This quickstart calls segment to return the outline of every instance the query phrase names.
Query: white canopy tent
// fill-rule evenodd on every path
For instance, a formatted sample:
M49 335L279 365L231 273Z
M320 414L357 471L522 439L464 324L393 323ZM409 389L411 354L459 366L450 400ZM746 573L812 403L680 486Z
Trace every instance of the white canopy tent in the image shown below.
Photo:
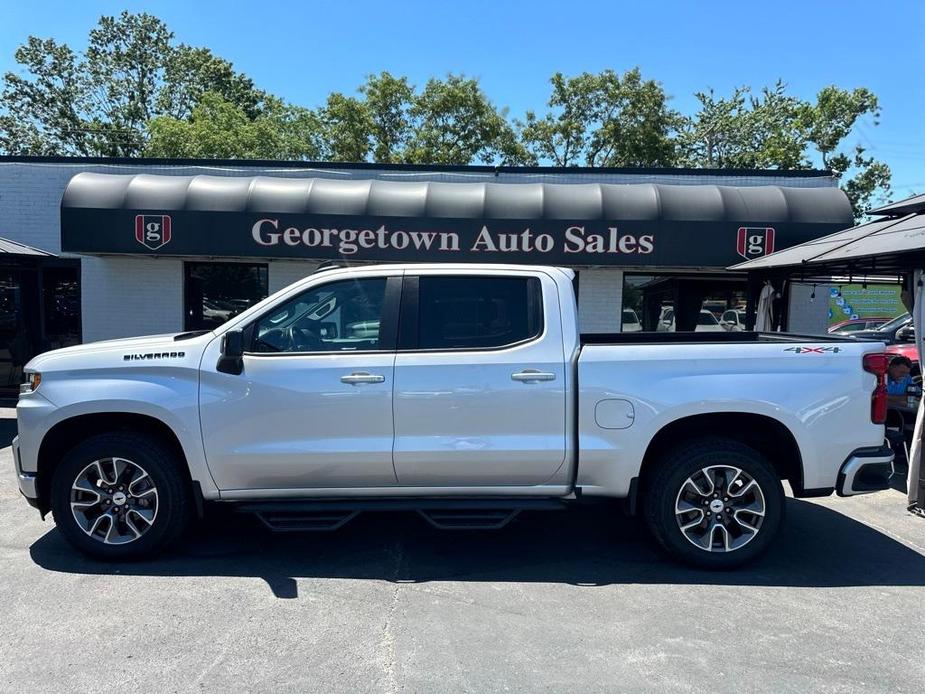
M911 311L915 326L916 346L921 359L925 345L925 291L922 286L925 275L925 193L868 212L877 219L830 235L731 267L734 271L747 271L755 282L767 282L773 279L824 281L836 276L863 278L878 276L895 276L902 279L913 297ZM923 448L922 436L925 425L925 408L920 404L916 419L909 464L908 497L910 510L925 515L925 479L922 467ZM759 298L759 319L761 303Z

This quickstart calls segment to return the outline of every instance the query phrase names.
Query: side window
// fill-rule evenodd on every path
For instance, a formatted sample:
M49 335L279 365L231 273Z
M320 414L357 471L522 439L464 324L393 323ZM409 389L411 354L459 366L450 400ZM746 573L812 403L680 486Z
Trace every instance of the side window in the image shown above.
M419 280L419 312L418 345L420 349L496 348L518 343L538 336L543 329L541 288L539 278L495 277L435 277L421 276Z
M340 281L313 288L276 307L259 319L254 326L252 351L260 353L364 351L380 349L380 324L386 288L386 277Z

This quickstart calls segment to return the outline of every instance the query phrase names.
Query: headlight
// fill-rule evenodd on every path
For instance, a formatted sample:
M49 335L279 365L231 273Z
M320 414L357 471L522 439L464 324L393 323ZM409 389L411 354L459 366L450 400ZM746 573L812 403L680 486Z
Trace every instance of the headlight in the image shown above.
M37 372L25 372L25 382L20 385L20 394L27 394L33 392L38 389L42 379L41 374Z

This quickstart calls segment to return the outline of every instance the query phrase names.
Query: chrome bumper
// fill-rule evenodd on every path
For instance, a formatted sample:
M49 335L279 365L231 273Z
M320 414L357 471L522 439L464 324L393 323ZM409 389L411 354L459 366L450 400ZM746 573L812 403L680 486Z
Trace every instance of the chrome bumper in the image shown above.
M836 487L837 495L842 496L848 496L868 493L888 489L890 485L889 480L893 472L893 465L894 453L887 445L879 448L860 449L853 452L841 466Z

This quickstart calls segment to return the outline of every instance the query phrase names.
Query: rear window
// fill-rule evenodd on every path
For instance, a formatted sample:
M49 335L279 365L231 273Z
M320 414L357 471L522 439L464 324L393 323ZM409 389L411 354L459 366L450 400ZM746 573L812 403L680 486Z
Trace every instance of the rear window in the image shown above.
M419 349L441 349L496 348L516 344L539 336L542 331L542 304L539 278L499 277L432 277L422 276L419 280Z

